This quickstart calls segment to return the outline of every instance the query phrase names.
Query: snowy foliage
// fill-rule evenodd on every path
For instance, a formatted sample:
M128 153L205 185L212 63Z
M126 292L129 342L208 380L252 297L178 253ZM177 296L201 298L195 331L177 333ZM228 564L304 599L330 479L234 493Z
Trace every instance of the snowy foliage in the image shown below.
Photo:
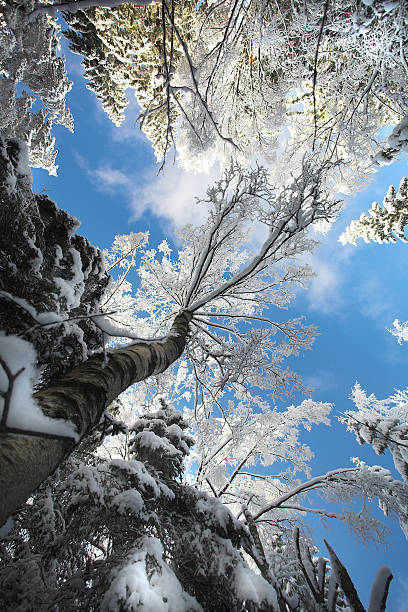
M33 344L37 354L37 365L43 367L40 380L43 384L94 353L102 350L103 340L101 332L92 321L92 315L98 313L109 279L105 271L102 254L85 239L75 233L79 225L77 220L58 208L44 195L35 195L31 188L31 173L28 167L27 146L20 141L12 140L1 140L1 178L0 196L1 200L0 219L2 226L10 229L9 233L2 232L0 239L0 259L2 272L0 280L0 317L2 329L9 335L17 335Z
M82 55L88 87L95 92L105 111L117 126L123 121L127 100L125 94L127 88L132 89L141 108L140 127L151 141L158 160L165 156L173 142L174 125L180 114L180 94L173 86L174 71L181 55L181 42L174 33L160 3L154 3L143 8L131 3L126 3L113 8L91 8L73 13L65 13L65 20L69 27L64 33L70 42L70 50ZM174 25L184 41L189 41L192 15L196 5L189 0L172 5L172 17Z
M393 327L388 330L391 334L397 338L400 345L403 342L408 342L408 321L400 322L398 318L393 321Z
M62 58L58 56L58 28L46 5L28 16L35 4L4 4L0 57L1 128L8 138L1 139L1 225L12 230L0 240L0 324L0 389L1 393L0 434L10 443L1 460L12 464L13 443L41 431L52 447L68 437L71 451L75 433L70 423L47 419L31 399L32 386L54 384L62 396L62 373L82 362L93 367L96 378L68 387L92 402L93 396L111 397L98 381L116 359L105 351L106 336L137 339L130 369L141 355L182 337L183 358L163 372L128 390L87 426L88 436L15 513L0 534L0 606L17 610L224 610L253 612L363 609L349 575L329 545L331 571L305 534L308 514L343 521L360 541L385 544L387 531L370 513L368 503L376 500L383 512L397 519L408 538L407 392L379 401L356 386L352 395L357 407L342 418L360 441L370 443L377 454L390 450L403 481L395 479L389 470L354 459L354 467L341 467L316 476L308 466L314 451L301 441L300 430L327 423L331 405L309 399L278 409L273 398L303 389L300 378L286 366L286 360L311 347L316 330L299 318L282 317L296 289L306 284L312 272L297 260L314 247L308 228L328 229L340 209L332 186L350 188L371 169L378 128L398 124L390 138L391 157L406 146L407 79L405 55L407 14L404 2L325 2L292 3L232 2L168 5L164 0L143 10L131 3L114 8L90 7L66 15L72 48L83 56L89 83L116 124L123 118L126 86L134 89L142 108L140 123L161 158L176 141L183 165L208 166L220 159L227 169L201 203L208 212L205 223L179 231L180 249L173 251L165 240L156 248L148 248L148 232L116 237L112 248L103 254L75 233L79 223L45 197L32 194L28 162L54 170L54 154L50 128L57 122L73 127L64 99L69 89ZM406 214L398 208L407 193L406 179L397 195L388 193L384 236L402 237ZM261 166L246 170L229 158L250 159L257 154L274 163L277 188ZM374 584L371 608L380 610L392 576L382 568ZM181 317L185 317L184 334L166 334ZM44 108L31 114L32 95ZM138 271L138 283L133 291L130 272ZM31 91L17 97L21 82ZM88 359L104 350L104 359Z
M321 1L269 4L258 0L216 3L212 2L169 4L164 1L144 8L129 4L110 9L92 8L65 15L70 28L66 34L74 51L82 55L90 88L94 90L114 122L120 123L127 102L124 95L126 87L132 88L141 106L140 125L152 143L158 158L165 157L170 147L175 143L182 166L203 169L211 167L217 159L227 166L232 155L239 162L259 157L283 168L299 156L299 149L320 154L321 160L342 161L341 169L332 167L336 188L352 190L369 174L383 151L404 149L407 81L406 60L402 51L407 41L407 10L404 1L363 3L347 0L322 6ZM398 124L389 147L377 140L379 128ZM283 159L277 159L277 151L284 149Z
M403 242L408 242L408 238L404 234L405 227L408 223L408 179L404 177L401 181L397 194L395 193L394 186L390 186L386 196L383 201L383 208L376 202L373 203L368 216L363 212L358 221L353 220L338 240L343 244L350 243L356 245L356 240L361 237L367 243L374 241L380 243L395 243L399 239Z
M183 462L193 441L185 432L187 425L179 413L159 400L159 411L141 416L130 429L129 459L97 459L91 452L92 440L82 444L63 467L18 511L14 524L0 542L0 571L1 601L7 609L29 607L42 612L54 608L115 611L155 610L172 611L246 610L256 612L315 609L317 604L330 603L330 610L340 611L357 595L346 570L330 546L331 572L327 560L317 556L309 539L296 528L293 535L290 524L287 530L271 530L269 521L255 521L245 505L241 512L242 520L237 520L221 499L206 494L183 482ZM380 469L363 467L365 487L369 479L371 490L385 481ZM378 578L373 596L383 596L385 587ZM331 488L335 483L334 474L327 474ZM347 476L351 471L339 470L338 475Z
M401 122L396 125L388 139L388 147L379 150L373 158L373 162L379 166L388 165L394 161L400 154L402 152L408 153L408 115L406 115Z
M0 545L3 559L0 568L0 581L4 605L19 607L24 602L39 611L46 610L63 601L65 607L81 610L108 610L137 610L142 602L147 610L214 610L214 593L217 593L217 606L229 609L241 609L244 601L253 603L251 610L269 610L276 599L275 589L246 565L239 553L240 543L250 540L247 531L219 501L180 483L173 469L174 449L179 453L178 473L192 440L183 433L186 425L179 413L163 405L161 410L135 422L131 461L110 460L96 463L92 457L81 462L81 449L64 468L58 479L54 478L34 498L36 511L32 514L29 503L21 510L19 524ZM157 455L157 445L153 444L151 453L142 452L144 459L139 455L141 432L162 434L161 452ZM6 568L14 557L16 569L11 576ZM41 570L47 580L34 583ZM70 562L65 562L69 550ZM22 547L24 539L30 544Z
M16 3L3 1L0 22L0 128L2 136L8 138L18 138L24 140L29 146L30 166L45 168L51 174L56 174L57 168L55 161L57 153L54 148L55 140L50 134L53 124L61 124L73 132L73 120L70 112L65 105L66 96L72 85L67 78L64 59L59 52L59 26L54 19L44 15L33 21L27 19L29 12L34 8L35 2L31 0ZM30 109L36 103L42 106L35 113Z
M382 400L378 400L373 393L369 397L357 382L353 389L351 397L355 404L356 410L347 412L340 420L346 424L349 430L354 432L359 443L362 444L366 443L371 444L377 455L381 455L388 449L392 454L395 466L405 481L408 480L408 390L398 391L394 395Z

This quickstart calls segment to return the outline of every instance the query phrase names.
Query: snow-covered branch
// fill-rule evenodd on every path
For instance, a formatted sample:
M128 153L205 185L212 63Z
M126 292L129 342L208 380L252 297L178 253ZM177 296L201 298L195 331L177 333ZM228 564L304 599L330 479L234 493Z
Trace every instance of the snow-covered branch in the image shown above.
M314 489L331 481L335 481L337 476L347 473L356 472L359 468L340 468L342 469L332 470L323 475L315 477L303 483L282 495L261 509L253 515L253 519L257 520L266 513L274 509L282 506L285 502L298 495Z
M124 3L125 0L71 0L73 1L50 4L41 4L28 14L28 19L31 21L35 20L39 15L45 14L54 17L57 11L62 11L70 13L76 13L77 11L95 7L105 8L110 9L119 6ZM131 3L137 6L146 6L157 2L160 0L126 0L127 3Z

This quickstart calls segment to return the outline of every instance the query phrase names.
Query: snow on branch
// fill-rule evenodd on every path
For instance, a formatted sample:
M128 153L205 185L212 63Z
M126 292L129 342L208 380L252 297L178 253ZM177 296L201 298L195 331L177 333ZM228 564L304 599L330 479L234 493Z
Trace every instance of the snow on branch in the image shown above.
M387 329L391 334L397 338L399 344L402 344L404 342L408 342L408 321L400 322L398 318L393 321L393 328Z
M405 228L408 223L408 179L404 176L400 182L399 188L397 193L391 184L384 199L382 208L377 202L373 202L367 216L363 211L359 220L352 220L350 224L340 236L339 241L344 245L349 242L355 246L357 238L362 238L367 244L371 241L379 243L395 243L398 239L406 243L408 240L405 235Z
M405 481L408 482L408 394L407 390L398 391L394 395L382 400L377 399L374 394L368 395L357 382L352 390L351 398L355 405L355 409L339 417L339 421L345 424L348 430L354 433L359 444L369 443L377 455L381 455L388 449L392 454L395 466Z
M266 169L259 167L247 173L239 166L233 165L226 171L222 180L209 190L207 202L212 208L207 226L200 229L202 246L199 258L194 267L189 288L184 297L184 307L191 312L195 312L207 304L225 295L233 297L251 287L251 281L270 270L272 266L287 258L292 258L303 250L310 248L310 244L304 244L301 239L307 227L314 222L321 220L329 221L333 219L339 208L339 202L332 200L323 188L324 175L326 167L313 168L313 164L305 163L301 175L294 179L293 183L277 194L270 184ZM207 275L214 265L218 255L239 238L243 240L242 233L250 221L262 224L268 232L267 238L253 257L211 290L207 289L205 281ZM262 292L262 287L257 291Z
M40 15L46 14L54 17L58 11L62 11L72 13L92 7L108 8L113 8L124 3L124 0L74 0L71 2L48 4L41 4L28 15L28 19L32 21ZM160 0L126 0L127 3L131 3L137 6L146 6Z
M253 519L257 520L266 513L274 509L282 506L285 502L299 494L318 488L321 485L335 480L337 476L347 473L356 472L359 468L341 468L336 470L332 470L323 475L315 477L299 485L288 492L282 495L272 502L259 510L258 512L253 515Z
M73 424L67 420L50 418L45 415L32 396L33 383L37 382L38 376L35 365L37 357L32 345L26 341L16 336L0 334L0 431L0 435L9 433L66 440L75 443L79 437Z

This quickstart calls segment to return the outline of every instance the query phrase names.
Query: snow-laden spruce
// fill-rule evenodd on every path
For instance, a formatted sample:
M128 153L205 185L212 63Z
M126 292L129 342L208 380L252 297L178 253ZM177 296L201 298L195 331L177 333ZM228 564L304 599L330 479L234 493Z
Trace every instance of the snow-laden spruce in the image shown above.
M36 4L33 0L26 0L20 3L9 2L3 3L0 23L0 128L2 136L8 138L20 138L29 145L30 166L43 168L53 175L57 173L55 141L51 134L52 125L61 124L73 132L73 118L66 106L66 97L72 86L67 77L64 58L61 54L59 41L60 25L47 15L43 15L32 21L28 21L27 17ZM34 112L31 108L35 105L39 109Z
M405 176L401 180L397 194L394 187L390 186L384 199L382 208L377 202L373 202L368 215L362 213L359 220L353 220L338 240L344 245L348 243L355 245L358 238L362 238L367 244L371 241L382 243L395 243L398 239L404 242L408 242L408 239L405 234L405 228L408 223L408 180Z
M351 579L332 548L327 544L331 560L317 557L310 541L298 529L276 538L273 549L268 550L261 541L260 523L254 521L247 507L243 507L242 521L236 519L221 498L213 497L185 483L183 463L194 441L186 432L187 424L179 412L158 400L158 410L142 415L130 429L126 444L128 459L100 459L91 452L93 445L98 444L97 435L82 444L63 467L19 511L15 525L10 527L6 538L0 541L0 584L3 601L8 608L29 607L38 611L75 609L90 612L100 610L115 612L120 609L129 612L140 610L171 612L213 611L290 612L315 609L340 611L359 600ZM372 592L370 610L381 611L374 604L385 599L392 574L384 566L377 575Z

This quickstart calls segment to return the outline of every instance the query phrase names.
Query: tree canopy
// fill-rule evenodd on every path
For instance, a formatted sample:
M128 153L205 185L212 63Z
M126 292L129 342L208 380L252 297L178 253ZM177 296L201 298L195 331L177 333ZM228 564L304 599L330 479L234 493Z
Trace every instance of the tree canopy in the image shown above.
M379 164L390 163L407 147L407 9L404 2L261 2L120 2L83 0L62 4L69 48L82 57L88 84L115 125L124 121L127 89L133 90L140 107L139 122L164 170L171 150L186 169L220 166L219 177L197 203L203 220L180 228L174 242L152 243L147 230L112 237L112 248L102 251L78 233L79 222L44 195L33 192L29 165L56 172L52 125L74 126L65 99L70 87L59 46L61 32L55 5L4 0L0 33L0 122L0 324L0 607L5 610L215 610L279 612L365 610L352 578L328 541L328 559L315 546L308 530L308 516L343 522L360 542L386 546L388 530L369 510L374 499L384 514L396 519L408 539L407 390L380 401L356 384L351 395L356 409L342 414L338 420L379 455L390 452L397 472L356 458L316 475L309 466L314 452L303 433L318 425L330 425L331 403L315 400L293 366L294 358L311 349L318 330L290 312L292 298L313 278L306 259L316 246L315 234L328 232L343 209L338 190L354 191ZM402 180L397 194L391 186L381 208L378 204L347 228L340 241L405 242L407 179ZM368 611L383 611L393 573L383 565L375 578ZM402 343L408 325L395 320L392 332Z

